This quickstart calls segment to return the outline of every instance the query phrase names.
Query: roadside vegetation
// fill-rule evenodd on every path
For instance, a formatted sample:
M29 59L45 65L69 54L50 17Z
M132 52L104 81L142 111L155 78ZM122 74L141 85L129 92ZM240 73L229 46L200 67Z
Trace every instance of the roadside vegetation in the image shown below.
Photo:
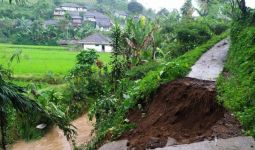
M245 134L255 137L255 100L255 69L255 48L254 50L255 42L254 44L255 29L254 24L255 20L254 15L254 11L251 11L246 14L238 18L233 22L230 37L231 35L231 45L228 58L226 62L225 68L224 72L218 81L219 101L224 104L224 106L234 113L234 115L238 118L242 125L246 129Z

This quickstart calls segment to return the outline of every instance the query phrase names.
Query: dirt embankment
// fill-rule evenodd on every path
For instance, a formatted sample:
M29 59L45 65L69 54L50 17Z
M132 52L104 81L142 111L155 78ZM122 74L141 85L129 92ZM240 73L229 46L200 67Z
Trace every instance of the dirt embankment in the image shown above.
M130 148L139 150L141 149L162 147L166 145L168 137L176 139L179 144L185 144L205 140L205 139L212 140L216 137L219 138L227 138L237 136L241 134L241 129L239 123L221 106L217 104L216 99L215 83L211 81L205 81L188 78L184 78L169 83L160 87L149 104L142 104L145 108L139 109L131 110L128 117L131 122L137 125L137 128L123 135L120 139L128 139L129 141Z

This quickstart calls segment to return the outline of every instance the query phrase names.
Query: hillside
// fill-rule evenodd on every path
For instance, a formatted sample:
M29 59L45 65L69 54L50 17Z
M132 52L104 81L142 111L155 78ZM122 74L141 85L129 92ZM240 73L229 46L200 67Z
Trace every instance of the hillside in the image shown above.
M245 134L255 136L255 100L255 64L255 47L254 38L255 34L254 19L250 16L247 20L235 22L231 31L231 44L229 55L226 63L225 70L221 77L218 81L218 87L219 95L218 97L221 103L234 113L240 121L244 128L246 129Z

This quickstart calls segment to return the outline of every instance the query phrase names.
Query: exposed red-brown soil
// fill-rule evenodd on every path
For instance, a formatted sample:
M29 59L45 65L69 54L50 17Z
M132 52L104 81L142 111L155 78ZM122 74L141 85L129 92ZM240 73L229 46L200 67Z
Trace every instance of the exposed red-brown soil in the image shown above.
M124 134L120 139L128 139L131 148L140 150L141 149L162 147L166 145L168 137L176 139L178 143L183 144L190 143L207 139L210 140L216 136L219 138L227 138L240 135L241 133L241 129L239 123L221 106L217 104L216 99L215 83L210 81L205 81L188 78L184 78L169 83L160 87L156 93L157 93L148 104L141 104L145 108L139 109L131 110L128 117L131 122L137 125L137 128Z

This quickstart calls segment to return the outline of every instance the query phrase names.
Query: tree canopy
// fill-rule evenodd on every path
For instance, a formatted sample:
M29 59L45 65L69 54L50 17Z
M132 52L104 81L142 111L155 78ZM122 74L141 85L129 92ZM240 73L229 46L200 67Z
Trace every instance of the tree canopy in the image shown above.
M142 13L144 8L143 9L143 5L142 4L135 1L131 2L128 4L128 10L133 13Z

